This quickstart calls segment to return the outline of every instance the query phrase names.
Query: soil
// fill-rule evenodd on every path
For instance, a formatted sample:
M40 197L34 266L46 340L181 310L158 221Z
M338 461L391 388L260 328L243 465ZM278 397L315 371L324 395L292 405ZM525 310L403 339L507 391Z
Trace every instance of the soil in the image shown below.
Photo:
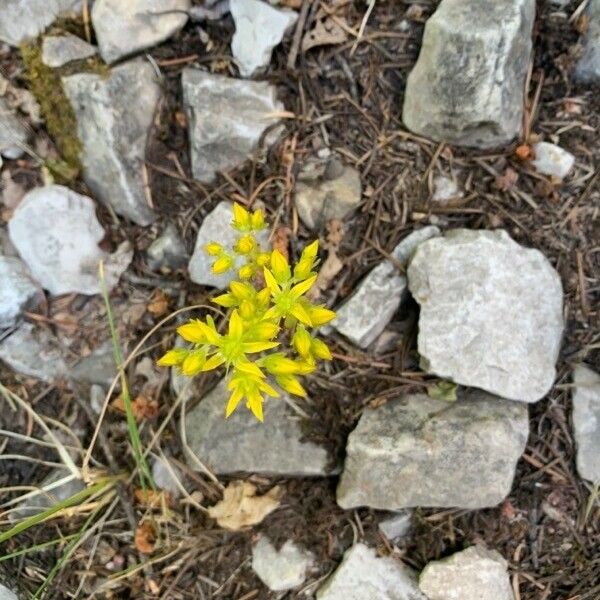
M148 229L114 218L101 206L98 214L107 231L106 248L130 239L136 250L135 262L111 297L121 340L129 352L164 316L147 311L148 304L165 293L170 310L207 302L211 290L190 283L184 271L153 274L145 264L144 251L169 221L176 223L191 251L202 218L221 200L263 201L271 222L291 228L290 251L294 257L314 235L299 222L292 200L293 180L306 158L327 147L360 170L364 193L362 205L344 224L345 234L338 253L345 267L323 298L331 306L337 305L398 241L422 224L479 229L505 228L519 243L542 250L559 272L564 285L566 328L555 386L546 398L531 407L531 434L510 495L500 507L477 511L416 509L411 534L393 547L378 531L377 523L387 515L370 509L344 511L335 504L335 479L279 480L249 477L263 491L278 483L286 490L281 507L250 531L234 533L220 529L203 511L184 501L164 509L146 510L133 502L134 485L120 485L113 512L60 566L45 598L134 598L254 600L310 597L353 542L362 539L384 554L394 554L416 569L479 541L499 551L508 561L516 600L598 600L600 596L600 504L597 491L576 475L571 424L570 375L573 364L583 360L600 372L600 89L573 85L571 74L579 49L578 20L569 20L581 2L573 0L562 9L539 0L527 104L528 125L522 139L497 152L478 152L437 144L409 133L400 120L405 83L420 48L423 25L438 3L378 0L358 44L352 35L343 43L299 52L293 69L287 66L293 43L291 35L274 53L270 68L263 78L277 85L280 99L295 117L287 119L285 136L272 149L207 186L191 179L185 115L181 107L180 74L185 65L200 65L214 72L237 76L229 48L234 26L230 17L202 25L189 23L179 35L148 53L163 76L164 95L146 155L152 201L161 219ZM337 358L308 379L309 400L303 408L310 416L305 436L325 442L333 455L343 455L344 440L366 406L421 388L433 379L419 371L414 325L396 348L378 357L360 351L339 336L330 338ZM27 318L51 330L76 360L110 336L101 299L72 296L50 299L44 310ZM44 415L65 423L87 448L98 418L87 408L87 396L59 383L48 385L16 374L0 365L0 381ZM266 534L278 545L291 538L315 554L318 566L300 592L270 593L251 570L251 542L258 534ZM547 181L515 154L516 146L539 138L558 142L577 157L575 172L561 185ZM130 474L134 464L122 413L108 411L94 455L95 466ZM186 467L174 411L160 435L158 446L179 461L186 489L206 507L220 499L220 485ZM29 591L36 590L66 550L66 542L0 562ZM4 545L2 555L80 531L88 515L79 512L31 529ZM151 390L129 369L133 397L143 392L159 402L158 414L142 423L142 444L147 444L168 415L175 399L164 376ZM32 485L42 480L50 468L36 462L0 461L0 487ZM310 30L322 5L357 31L367 8L363 1L339 0L329 3L310 1L304 30ZM430 201L434 176L453 175L465 191L465 198L442 206ZM159 533L153 554L141 557L133 545L135 524L151 516ZM13 178L28 189L41 183L39 160L25 158L6 165ZM24 412L4 408L0 413L0 428L21 434L40 433ZM0 72L18 86L28 86L19 51L11 50L0 55ZM146 355L156 358L175 341L171 322L149 337ZM0 440L2 452L46 459L43 448L9 437ZM397 323L417 310L408 305L394 318ZM145 560L145 568L113 576ZM35 135L49 143L43 125ZM1 495L2 501L16 495L16 490ZM71 185L86 190L79 179Z

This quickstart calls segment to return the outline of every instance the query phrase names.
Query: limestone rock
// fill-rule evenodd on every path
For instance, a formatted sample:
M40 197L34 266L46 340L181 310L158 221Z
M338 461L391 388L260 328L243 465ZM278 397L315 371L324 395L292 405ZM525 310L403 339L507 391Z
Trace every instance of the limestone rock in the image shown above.
M573 421L575 438L577 445L577 468L581 477L595 483L600 482L600 375L582 363L575 368L573 378L574 385L573 398Z
M337 492L338 504L343 508L362 506L391 510L420 506L441 507L482 508L494 506L501 502L510 492L517 461L524 450L528 435L528 412L526 404L503 400L475 389L460 393L457 403L434 400L424 394L411 394L400 397L376 409L366 408L356 428L348 438L345 464Z
M152 475L155 483L158 488L169 493L174 498L178 498L181 494L181 490L179 486L183 477L178 467L173 464L170 460L161 458L154 458L152 465Z
M354 294L337 309L337 316L331 324L337 331L361 348L366 348L381 334L399 307L407 289L406 277L398 271L397 267L390 261L386 259L371 271L360 283ZM409 235L397 245L391 255L404 267L420 243L441 233L436 226L428 226Z
M188 115L193 178L208 183L214 182L218 171L226 171L238 166L255 153L262 136L269 127L270 129L263 142L268 146L275 142L279 134L280 128L271 129L280 119L274 114L283 111L283 104L276 99L276 88L265 82L245 81L207 73L196 68L185 68L182 75L183 97L184 105Z
M44 296L41 289L33 280L22 262L16 258L0 256L0 329L13 326L18 320L24 310L34 308Z
M589 83L600 82L600 0L590 0L587 11L589 18L589 24L583 42L583 53L579 61L575 70L575 77L579 82Z
M563 328L562 305L562 285L558 275L544 255L537 250L520 246L503 231L476 231L456 229L441 237L428 240L419 246L408 268L409 289L420 305L418 348L426 371L467 386L475 386L506 398L534 403L544 396L552 387Z
M188 259L188 254L184 243L179 234L174 224L168 223L161 235L151 244L147 251L148 259L148 263L151 269L158 270L162 267L173 269L184 267Z
M72 10L79 4L80 0L1 0L0 5L0 40L14 46L18 46L23 42L35 38L54 22L57 17Z
M4 99L0 96L0 154L6 158L13 159L19 158L24 153L23 146L27 143L29 136L28 130L23 122L22 122Z
M445 559L431 562L426 566L419 578L419 587L429 600L514 600L512 589L507 568L507 561L496 551L488 550L481 546L472 546Z
M535 0L443 0L436 11L427 21L419 58L407 81L403 112L404 123L411 131L438 140L460 145L487 148L509 143L520 133L522 124L524 86L532 48L532 31L535 13Z
M91 385L97 385L102 386L108 389L112 383L117 373L114 357L112 343L108 341L93 350L91 354L81 359L74 365L69 367L67 377L74 381Z
M63 77L63 86L77 117L79 137L83 146L82 159L84 180L98 198L113 208L115 212L141 225L149 225L156 217L149 205L146 198L143 172L146 144L160 94L160 90L152 65L141 61L133 61L114 68L108 78L92 73L81 73Z
M562 180L571 170L575 162L575 157L569 152L554 144L546 142L538 142L533 147L535 157L531 162L538 172L549 176L553 176Z
M37 281L53 295L69 293L95 294L101 291L98 268L100 261L104 261L106 285L109 290L115 286L122 272L132 260L133 252L124 245L112 255L100 249L98 244L106 234L96 217L94 202L90 199L62 186L52 185L34 189L27 194L16 209L9 223L9 237Z
M359 205L361 200L361 187L360 174L355 168L345 165L338 159L334 157L326 161L311 160L307 163L297 177L295 193L295 203L300 217L307 227L314 230L320 229L331 219L343 219Z
M270 64L272 51L282 40L285 34L295 23L297 19L297 13L290 10L274 8L261 0L230 0L230 9L236 28L232 41L232 52L243 77L249 77L262 70Z
M442 204L449 202L450 200L462 198L463 194L455 180L442 175L437 175L433 181L433 192L431 200L434 202Z
M91 15L93 25L98 41L101 56L108 64L165 41L184 27L188 19L187 13L191 4L190 0L101 0L95 0Z
M360 542L346 552L342 561L337 569L316 593L317 600L427 600L419 591L414 573L399 560L392 557L378 557L376 552Z
M313 558L310 553L302 550L291 540L286 541L282 547L277 551L266 537L261 537L252 550L252 568L264 584L272 591L284 591L299 587L305 580L307 571L313 563Z
M52 68L56 68L77 60L82 60L93 56L98 52L95 47L76 36L69 34L57 36L48 36L44 38L42 46L42 61L48 66Z
M264 423L259 422L241 405L228 419L224 418L225 407L230 394L226 387L227 383L223 380L211 391L185 416L183 427L187 442L192 452L215 473L221 475L243 472L288 476L321 476L330 473L327 449L309 441L302 441L303 435L301 420L287 404L283 392L280 398L266 400L264 406ZM194 468L196 463L191 459L188 464Z
M237 269L243 263L241 258L236 265L236 269L220 275L215 275L211 269L214 258L209 256L205 251L205 245L216 240L226 248L231 249L234 244L238 234L230 225L232 218L233 203L226 201L221 201L204 219L198 233L193 254L189 263L188 268L191 280L197 284L209 286L219 289L225 289L231 281L237 278ZM262 246L266 248L269 234L268 230L264 230L255 236Z
M4 585L0 584L0 600L18 600L18 597L15 592L14 592L10 589Z
M411 510L405 510L394 514L378 524L379 529L389 540L394 541L399 539L405 537L410 530L413 513Z

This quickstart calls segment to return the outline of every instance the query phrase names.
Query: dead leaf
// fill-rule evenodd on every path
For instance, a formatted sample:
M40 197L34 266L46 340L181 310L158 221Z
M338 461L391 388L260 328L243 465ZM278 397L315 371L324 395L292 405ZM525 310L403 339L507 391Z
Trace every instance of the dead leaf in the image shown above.
M333 45L340 44L346 41L348 35L344 28L330 17L324 16L324 17L316 19L314 27L304 35L302 42L302 50L305 52L315 47L327 45ZM338 17L339 21L345 23L345 19Z
M508 191L512 189L518 180L518 174L515 170L508 166L503 174L496 177L495 182L496 187L502 191Z
M155 549L157 536L155 526L149 521L144 521L136 528L134 539L135 546L139 552L146 554L151 554Z
M208 508L209 516L216 520L221 527L233 531L238 531L246 527L260 523L265 517L279 507L282 490L279 485L274 487L262 496L256 496L256 486L247 481L232 481L224 490L223 499L212 507Z
M294 9L298 9L302 7L303 0L280 0L280 5L290 8Z
M158 402L155 400L151 400L142 395L138 395L132 402L132 410L135 418L139 421L145 419L152 419L157 416L159 408ZM123 400L122 396L118 396L111 404L112 408L124 414L126 413L124 400Z
M532 147L528 144L522 144L516 148L515 152L515 156L522 161L526 161L530 160L534 158L534 152Z
M418 21L423 18L424 8L418 4L411 4L406 11L405 16L408 19Z
M17 207L26 193L26 190L18 183L13 180L11 174L8 170L4 170L1 174L2 193L1 194L2 202L6 208L13 210Z
M590 20L590 14L584 13L579 16L575 22L574 27L579 34L584 35L586 34L589 28Z
M170 299L161 289L157 289L154 293L150 302L147 306L147 310L155 317L159 317L164 315L168 312Z
M332 219L327 222L326 228L327 226L327 248L333 250L338 250L340 245L343 240L345 232L343 226L343 222L337 219Z
M169 491L144 489L139 488L134 491L134 497L137 504L149 508L159 508L164 506L168 506L172 504L172 498Z
M320 269L316 280L308 295L311 300L316 300L321 296L322 292L328 289L331 283L342 269L344 265L342 261L339 258L335 250L331 249L328 254Z
M272 240L272 248L278 250L285 258L289 260L289 239L292 232L290 228L286 226L280 226L275 229Z

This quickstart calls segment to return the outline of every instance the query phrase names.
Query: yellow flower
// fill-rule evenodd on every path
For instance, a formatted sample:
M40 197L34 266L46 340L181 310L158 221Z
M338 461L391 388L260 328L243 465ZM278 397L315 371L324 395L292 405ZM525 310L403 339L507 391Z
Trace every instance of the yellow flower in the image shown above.
M158 366L168 367L179 366L184 360L187 356L189 352L186 348L174 348L165 353L157 362Z
M185 375L189 377L196 375L202 371L205 365L206 361L206 354L202 351L191 351L186 357L183 361L181 365L181 372Z
M247 264L243 266L238 270L238 274L240 278L245 280L250 279L254 276L255 271L251 264Z
M221 256L213 263L212 268L213 273L218 275L226 272L231 269L234 263L233 258L225 254Z
M277 319L292 316L302 323L309 326L313 325L311 317L303 302L300 301L302 296L310 289L316 280L316 275L304 281L293 286L288 285L281 287L274 276L269 269L264 268L264 277L271 294L273 305L265 314L265 319Z
M244 255L250 254L256 246L256 242L255 238L251 235L245 235L238 240L234 248L237 253Z
M291 276L291 271L287 260L282 253L275 249L271 254L270 262L271 268L271 272L278 283L283 284L289 280Z
M224 252L224 248L219 243L213 242L211 242L205 246L205 252L211 256L218 256Z

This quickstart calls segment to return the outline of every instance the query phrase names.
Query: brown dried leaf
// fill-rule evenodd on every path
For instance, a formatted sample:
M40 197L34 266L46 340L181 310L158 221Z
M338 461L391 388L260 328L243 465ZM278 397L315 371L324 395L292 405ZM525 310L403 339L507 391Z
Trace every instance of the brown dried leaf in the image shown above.
M590 14L584 13L579 16L575 22L574 27L579 34L584 35L586 34L589 28L590 22Z
M134 497L137 504L149 508L158 508L171 505L172 501L172 498L168 491L144 489L139 488L134 491Z
M298 9L302 6L303 0L280 0L279 5L294 9Z
M136 528L134 539L135 546L139 552L146 554L151 554L155 549L157 536L155 526L149 521L144 521Z
M225 488L222 500L208 510L209 515L224 529L235 531L260 523L265 517L279 507L282 490L278 485L274 487L262 496L256 496L256 487L248 481L233 481Z
M272 248L278 250L285 258L289 260L289 239L292 232L290 228L286 226L280 226L275 229L272 240Z
M331 283L344 266L342 261L339 258L335 250L331 249L328 254L320 269L316 280L308 295L311 300L316 300L321 296L322 292L329 288Z
M135 418L139 421L145 419L152 419L157 416L159 408L158 402L155 400L151 400L142 395L138 395L132 402L132 410ZM120 412L125 413L125 405L122 396L118 396L111 404L112 408Z
M518 180L518 174L515 170L510 167L506 167L504 174L497 176L495 182L496 187L502 191L507 191L512 189Z
M302 50L305 52L315 47L326 45L331 45L340 44L346 41L348 35L345 29L328 16L324 18L317 19L313 28L304 35L302 42ZM345 21L342 17L338 17L340 21Z
M169 309L169 303L170 299L161 289L157 289L154 293L152 298L150 302L147 306L147 310L155 317L159 317L167 313Z
M344 229L343 222L337 219L332 219L328 221L326 226L327 230L327 243L326 247L331 250L338 250L341 243L343 239L345 233Z
M515 152L515 156L522 161L526 161L530 160L534 158L534 152L532 147L528 144L522 144L516 148Z

